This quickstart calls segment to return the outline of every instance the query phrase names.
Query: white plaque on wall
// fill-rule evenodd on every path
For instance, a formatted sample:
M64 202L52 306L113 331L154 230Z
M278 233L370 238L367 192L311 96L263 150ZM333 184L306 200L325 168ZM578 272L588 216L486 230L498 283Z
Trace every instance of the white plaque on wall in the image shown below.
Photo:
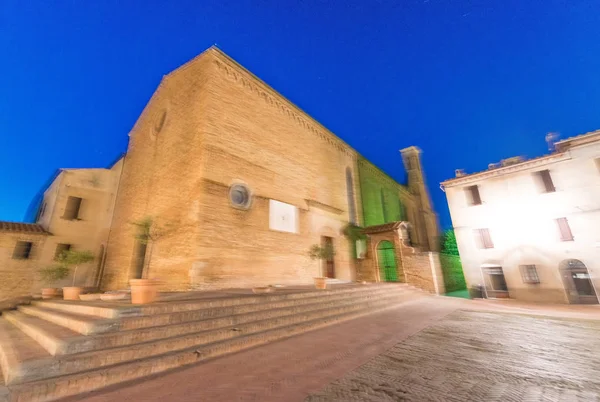
M274 200L270 200L269 209L269 225L270 229L280 231L294 233L298 233L298 214L297 209L295 206Z

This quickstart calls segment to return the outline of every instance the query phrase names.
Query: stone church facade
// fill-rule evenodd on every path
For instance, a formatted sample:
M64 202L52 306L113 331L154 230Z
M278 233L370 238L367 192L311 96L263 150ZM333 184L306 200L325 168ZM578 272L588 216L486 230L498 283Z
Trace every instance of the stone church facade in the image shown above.
M408 177L408 185L398 184L336 136L217 48L212 48L164 77L131 131L127 153L110 170L118 183L95 192L92 199L104 193L102 214L109 214L109 224L98 226L91 249L98 254L98 261L90 265L85 284L107 290L127 288L129 279L144 276L161 279L164 290L204 289L309 283L318 275L345 280L385 280L377 267L385 255L372 240L365 245L348 239L342 232L349 223L369 228L388 235L396 255L397 280L407 280L403 271L412 269L398 257L402 248L415 259L429 262L437 247L438 225L421 168L419 148L409 147L400 152ZM324 243L333 244L336 254L332 261L320 263L307 257L310 246ZM136 237L136 222L151 221L152 240L145 246ZM52 228L39 220L38 224L50 239ZM423 268L429 276L435 275L434 263Z

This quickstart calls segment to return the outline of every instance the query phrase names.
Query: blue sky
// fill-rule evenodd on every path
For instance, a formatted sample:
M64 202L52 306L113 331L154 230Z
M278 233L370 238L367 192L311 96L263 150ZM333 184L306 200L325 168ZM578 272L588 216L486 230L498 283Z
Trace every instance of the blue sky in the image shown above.
M58 167L104 167L127 149L127 135L163 75L215 44L358 150L399 181L405 178L398 150L411 145L420 146L432 198L444 228L452 225L439 181L453 177L456 167L472 172L487 168L488 163L516 155L535 156L546 152L545 133L557 130L563 138L600 128L600 1L504 0L292 1L288 0L238 1L34 1L0 0L0 143L0 220L21 220L36 193Z

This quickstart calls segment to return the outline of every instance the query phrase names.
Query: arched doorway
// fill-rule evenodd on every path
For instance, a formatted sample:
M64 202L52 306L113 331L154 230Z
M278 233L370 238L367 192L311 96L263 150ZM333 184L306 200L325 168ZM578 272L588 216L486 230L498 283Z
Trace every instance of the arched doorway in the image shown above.
M398 282L398 274L396 262L394 245L390 241L384 240L379 243L377 247L378 261L379 268L380 274L380 280L387 282Z
M574 259L568 259L561 262L559 267L570 304L598 304L598 299L587 268L580 260Z

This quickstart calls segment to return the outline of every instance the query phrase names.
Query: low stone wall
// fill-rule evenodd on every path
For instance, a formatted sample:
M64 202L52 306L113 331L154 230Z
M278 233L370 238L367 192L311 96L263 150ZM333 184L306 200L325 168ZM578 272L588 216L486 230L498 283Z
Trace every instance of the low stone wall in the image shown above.
M433 252L416 252L411 254L407 253L403 253L402 258L402 263L406 282L421 289L437 294L445 294L445 289L443 279L443 275L440 260L438 254Z

